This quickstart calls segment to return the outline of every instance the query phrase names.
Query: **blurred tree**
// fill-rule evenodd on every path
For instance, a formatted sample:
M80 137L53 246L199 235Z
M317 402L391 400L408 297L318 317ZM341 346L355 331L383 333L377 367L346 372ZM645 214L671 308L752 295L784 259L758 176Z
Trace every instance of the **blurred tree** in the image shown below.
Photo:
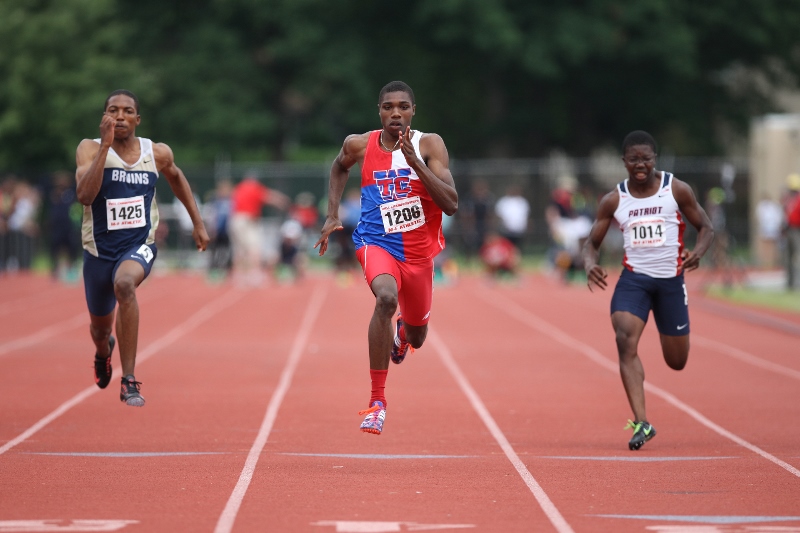
M0 3L0 77L0 166L70 163L79 138L97 134L98 108L109 91L125 86L141 95L143 122L139 133L170 143L183 161L210 162L222 151L237 160L264 158L281 160L301 157L316 148L336 150L346 134L377 127L377 91L388 81L401 78L415 88L419 109L414 126L443 134L453 157L540 156L557 147L581 156L602 144L616 147L628 130L649 129L667 150L686 155L722 153L722 131L746 132L751 115L777 110L770 94L771 87L796 87L800 69L800 0L719 0L704 2L685 0L409 0L403 3L305 0L171 0L5 0Z
M0 4L0 94L0 168L33 169L53 169L74 166L75 150L82 137L98 136L103 103L108 93L118 87L120 79L136 79L140 81L131 90L141 89L148 98L148 75L134 58L123 55L134 36L134 29L115 17L113 0L3 0Z

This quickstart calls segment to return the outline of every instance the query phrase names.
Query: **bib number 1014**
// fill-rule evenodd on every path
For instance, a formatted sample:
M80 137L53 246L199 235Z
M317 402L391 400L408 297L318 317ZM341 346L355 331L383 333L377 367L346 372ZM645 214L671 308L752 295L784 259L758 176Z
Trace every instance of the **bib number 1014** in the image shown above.
M651 226L653 225L644 225L636 227L637 226L631 227L634 234L634 238L639 239L646 239L661 238L663 235L663 229L661 225Z

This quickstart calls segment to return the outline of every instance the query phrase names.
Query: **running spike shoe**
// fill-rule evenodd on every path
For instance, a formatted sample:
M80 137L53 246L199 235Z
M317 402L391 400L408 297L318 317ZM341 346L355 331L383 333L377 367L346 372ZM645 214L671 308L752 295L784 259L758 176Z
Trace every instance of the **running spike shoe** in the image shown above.
M379 435L381 434L386 414L386 409L384 403L376 400L371 403L370 408L359 412L359 415L366 415L365 420L361 423L360 428L362 432Z
M410 349L412 353L414 349L408 342L400 340L400 332L403 325L402 315L398 314L396 325L396 333L391 353L391 361L396 364L402 363Z
M144 398L139 394L141 383L135 380L135 378L131 373L121 378L121 385L120 400L130 406L134 406L139 407L144 406L145 402Z
M96 385L102 389L106 388L110 381L112 376L111 355L115 346L115 338L111 335L109 338L109 354L107 357L103 357L96 353L94 361L94 372Z
M637 450L642 447L643 444L653 438L656 434L656 430L651 424L646 421L642 421L634 422L628 419L628 424L622 429L633 429L633 435L629 443L629 450Z

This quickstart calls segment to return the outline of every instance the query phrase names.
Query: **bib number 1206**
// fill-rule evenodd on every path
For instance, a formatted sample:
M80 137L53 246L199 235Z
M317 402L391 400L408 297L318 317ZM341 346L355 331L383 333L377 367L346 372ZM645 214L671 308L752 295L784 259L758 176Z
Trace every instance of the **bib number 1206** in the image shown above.
M421 226L425 224L425 217L422 208L420 198L417 196L380 205L383 224L386 233L406 232Z

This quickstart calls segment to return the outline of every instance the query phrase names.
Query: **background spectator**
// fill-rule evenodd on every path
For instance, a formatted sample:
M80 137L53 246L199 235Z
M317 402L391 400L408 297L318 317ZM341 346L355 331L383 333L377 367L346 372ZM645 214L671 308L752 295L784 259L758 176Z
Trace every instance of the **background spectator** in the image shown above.
M63 279L70 282L77 281L78 277L76 266L81 247L80 236L80 223L82 216L83 208L77 200L73 175L67 172L56 172L52 178L52 187L48 195L47 218L47 229L48 227L51 275L53 279Z
M785 233L786 235L786 255L787 289L794 290L800 289L800 174L790 174L787 179L788 193L784 202L786 217Z
M781 230L784 220L784 214L779 203L764 195L757 205L756 212L758 232L757 251L757 259L759 266L770 268L776 267L778 263L779 252L779 243L781 234Z
M515 245L520 250L528 225L528 219L530 211L530 205L527 199L522 196L522 189L520 185L515 184L508 187L506 194L499 199L495 206L495 212L499 219L502 227L501 234Z
M261 261L263 239L260 226L260 220L264 206L269 205L286 210L289 206L289 198L279 191L267 187L260 183L256 175L248 173L241 182L234 187L231 196L231 214L229 230L233 254L233 268L234 276L239 283L256 286L261 284L264 279Z

